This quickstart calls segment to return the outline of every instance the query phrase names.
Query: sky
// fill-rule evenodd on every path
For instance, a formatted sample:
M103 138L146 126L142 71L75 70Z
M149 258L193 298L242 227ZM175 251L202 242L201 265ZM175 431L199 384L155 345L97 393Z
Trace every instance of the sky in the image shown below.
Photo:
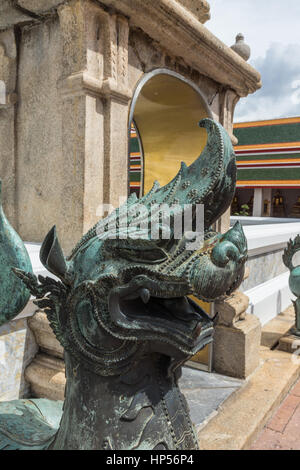
M211 19L204 24L211 32L229 46L235 43L235 36L239 33L244 33L245 41L251 48L251 56L248 62L261 73L263 85L262 89L247 97L240 100L236 108L234 121L238 122L300 116L300 0L208 0L210 5Z

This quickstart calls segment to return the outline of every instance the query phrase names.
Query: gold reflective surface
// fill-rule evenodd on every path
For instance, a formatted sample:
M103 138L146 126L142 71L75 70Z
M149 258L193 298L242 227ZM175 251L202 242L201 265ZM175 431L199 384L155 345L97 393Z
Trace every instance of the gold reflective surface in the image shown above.
M153 77L144 85L138 97L134 111L133 118L139 130L144 152L144 194L152 187L154 180L158 180L161 185L165 185L175 176L179 169L181 161L185 161L189 165L199 156L206 143L207 135L205 130L199 128L198 123L203 117L209 117L203 98L190 85L175 77L164 74L160 74Z

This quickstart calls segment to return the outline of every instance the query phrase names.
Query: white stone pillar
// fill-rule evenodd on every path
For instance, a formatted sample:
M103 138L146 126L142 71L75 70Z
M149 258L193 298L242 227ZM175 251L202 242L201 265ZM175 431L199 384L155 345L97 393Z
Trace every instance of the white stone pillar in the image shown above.
M263 216L268 217L272 216L271 215L272 194L272 189L270 188L263 188ZM266 211L265 208L265 204L267 204Z
M263 213L263 189L261 188L255 188L254 191L253 210L253 217L261 217Z

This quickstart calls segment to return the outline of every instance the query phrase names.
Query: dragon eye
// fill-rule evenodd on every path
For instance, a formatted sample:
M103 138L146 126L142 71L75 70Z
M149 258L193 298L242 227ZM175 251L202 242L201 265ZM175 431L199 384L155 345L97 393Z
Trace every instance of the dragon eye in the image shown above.
M97 346L98 334L98 325L94 317L93 312L93 305L89 299L83 299L78 301L77 305L75 307L75 313L78 327L80 332L87 342L93 346Z

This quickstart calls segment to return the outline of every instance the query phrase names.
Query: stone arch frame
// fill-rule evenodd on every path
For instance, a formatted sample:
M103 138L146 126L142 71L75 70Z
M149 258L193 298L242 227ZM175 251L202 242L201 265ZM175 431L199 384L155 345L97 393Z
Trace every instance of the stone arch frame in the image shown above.
M2 80L0 80L0 105L6 105L6 85L4 81Z
M156 68L152 70L144 73L137 83L134 89L131 102L129 107L128 124L128 144L130 139L130 134L131 124L134 120L134 113L136 106L138 100L142 90L144 87L150 80L159 75L166 75L177 79L184 84L189 86L198 94L200 98L208 118L213 118L213 113L204 94L198 86L191 80L187 78L183 75L170 69L166 68ZM130 146L128 145L128 165L127 169L128 179L128 192L129 188L130 154L129 150ZM144 176L144 172L145 166L143 161L142 169L143 173L141 178L143 183L145 179ZM142 146L141 132L137 129Z
M128 148L128 196L131 195L130 179L130 175L131 159L132 158L131 151L132 136L131 135L131 124L133 124L135 131L138 144L141 156L140 161L141 166L140 173L140 184L139 197L141 197L143 192L144 192L144 150L142 141L138 127L134 120L133 118L129 126Z

